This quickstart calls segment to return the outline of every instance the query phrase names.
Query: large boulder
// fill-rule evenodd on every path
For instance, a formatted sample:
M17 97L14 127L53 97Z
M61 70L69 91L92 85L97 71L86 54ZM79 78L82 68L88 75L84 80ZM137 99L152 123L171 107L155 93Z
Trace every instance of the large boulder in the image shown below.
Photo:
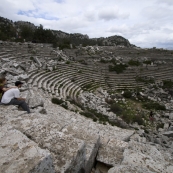
M142 168L140 169L145 169L149 172L157 172L172 173L173 171L172 159L171 153L168 152L157 146L158 145L154 146L149 144L140 143L135 141L130 141L129 143L129 147L126 149L125 150L123 155L124 157L122 162L120 163L123 165L132 165L135 167Z
M34 96L33 97L29 97L28 100L28 104L30 108L35 108L39 106L42 106L43 108L44 104L44 103L42 99L38 97Z
M166 136L169 137L173 137L173 131L168 131L162 134Z

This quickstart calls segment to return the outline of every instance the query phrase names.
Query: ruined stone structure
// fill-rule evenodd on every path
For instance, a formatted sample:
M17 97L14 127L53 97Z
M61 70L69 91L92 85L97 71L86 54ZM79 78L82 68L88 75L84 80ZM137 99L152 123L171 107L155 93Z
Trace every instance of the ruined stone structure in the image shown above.
M167 79L171 80L173 71L171 61L168 63L160 62L160 66L151 65L145 66L140 72L138 67L127 68L124 73L120 74L109 72L108 67L109 64L99 64L100 58L110 59L115 58L117 62L125 63L128 58L121 57L108 49L104 47L89 48L82 49L84 57L89 51L90 57L87 59L77 57L74 50L66 50L62 51L53 49L49 44L35 44L21 43L1 42L0 47L0 71L1 75L5 75L8 80L8 86L13 85L16 80L24 81L24 85L21 91L22 96L26 98L27 102L34 113L29 114L20 110L15 106L0 105L0 172L5 173L84 173L98 172L119 173L127 172L132 173L136 172L141 173L173 173L173 126L169 126L168 119L172 122L173 118L171 111L173 108L173 101L172 96L167 93L158 91L153 92L149 88L141 93L166 104L168 112L164 114L164 129L161 128L157 135L149 136L141 129L135 130L134 126L128 129L123 129L116 126L112 126L108 123L102 124L80 115L80 108L67 101L73 111L67 110L60 106L51 103L51 99L56 97L65 101L71 99L77 103L81 103L85 106L95 109L105 114L111 119L116 119L116 114L107 111L106 107L105 98L112 96L106 91L126 88L133 89L137 86L145 88L144 83L135 81L136 74L143 76L153 77L158 80ZM95 166L96 162L106 165L110 168L105 170ZM134 49L124 49L124 51L137 51ZM96 89L99 94L94 93ZM86 88L90 84L89 90ZM157 61L161 61L158 57Z

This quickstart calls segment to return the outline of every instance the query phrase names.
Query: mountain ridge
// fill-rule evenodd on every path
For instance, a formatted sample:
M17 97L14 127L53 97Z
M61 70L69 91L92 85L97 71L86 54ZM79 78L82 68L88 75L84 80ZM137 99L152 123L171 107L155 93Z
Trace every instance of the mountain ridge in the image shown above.
M75 46L79 46L81 44L84 46L90 45L109 46L114 46L131 47L135 47L129 41L129 40L121 36L115 35L107 37L93 38L89 38L89 37L86 33L85 35L80 33L67 33L63 31L59 30L45 29L43 29L43 25L40 24L40 26L35 26L33 23L25 21L17 21L13 22L12 20L2 17L0 17L0 40L4 41L8 40L12 41L12 37L14 41L23 41L23 40L27 41L31 41L47 43L57 43L59 44L54 44L56 48L56 46L60 46L61 44L66 45L66 47L71 44ZM43 37L45 38L40 38Z

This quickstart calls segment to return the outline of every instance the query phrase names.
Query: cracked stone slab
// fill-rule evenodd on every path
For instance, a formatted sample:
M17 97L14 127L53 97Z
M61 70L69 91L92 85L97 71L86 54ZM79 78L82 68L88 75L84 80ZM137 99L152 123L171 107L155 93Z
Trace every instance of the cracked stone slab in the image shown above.
M121 165L114 167L109 170L108 173L156 173L152 171L150 171L148 170L143 168L137 167L135 167L131 165Z
M23 134L19 131L10 126L5 125L7 126L2 126L0 129L0 156L1 154L0 161L0 172L5 173L55 173L55 171L53 165L53 161L50 152L46 150L39 148L37 144L29 139Z
M8 116L8 120L7 122L23 133L29 138L31 139L39 145L39 147L49 150L53 157L53 165L54 163L56 173L77 172L81 170L79 169L85 168L86 150L86 146L84 141L76 138L70 134L68 135L64 134L64 133L59 131L64 127L60 124L46 115L40 114L29 114L17 115L13 114L15 115Z
M81 139L85 141L86 141L86 162L85 171L86 173L90 173L92 168L95 161L96 156L99 149L100 143L100 139L99 135L94 134L87 131L86 130L84 131L83 127L77 126L74 124L70 125L68 125L62 129L62 133L63 132L66 134L70 134L74 136L76 138Z
M120 164L123 159L123 155L124 149L128 147L128 143L117 139L113 139L109 140L107 144L102 144L100 148L99 149L98 154L96 160L97 158L97 161L104 163L108 165L113 165L111 166L118 164Z
M173 171L173 164L170 163L173 163L173 159L170 152L169 154L169 152L157 147L149 144L140 143L135 141L130 141L129 143L129 147L126 149L125 150L123 154L124 158L122 162L123 165L133 165L133 166L142 168L147 169L150 171L162 173L172 173Z

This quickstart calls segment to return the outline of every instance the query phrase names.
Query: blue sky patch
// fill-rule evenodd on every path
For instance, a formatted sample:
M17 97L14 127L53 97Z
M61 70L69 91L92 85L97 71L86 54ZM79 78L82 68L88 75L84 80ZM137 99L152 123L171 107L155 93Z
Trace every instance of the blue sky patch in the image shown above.
M53 0L58 3L62 3L66 1L64 0Z
M32 10L24 11L21 10L16 14L25 16L29 17L40 18L47 20L59 20L59 18L57 17L51 16L46 13L42 14L41 15L37 9L36 10Z

